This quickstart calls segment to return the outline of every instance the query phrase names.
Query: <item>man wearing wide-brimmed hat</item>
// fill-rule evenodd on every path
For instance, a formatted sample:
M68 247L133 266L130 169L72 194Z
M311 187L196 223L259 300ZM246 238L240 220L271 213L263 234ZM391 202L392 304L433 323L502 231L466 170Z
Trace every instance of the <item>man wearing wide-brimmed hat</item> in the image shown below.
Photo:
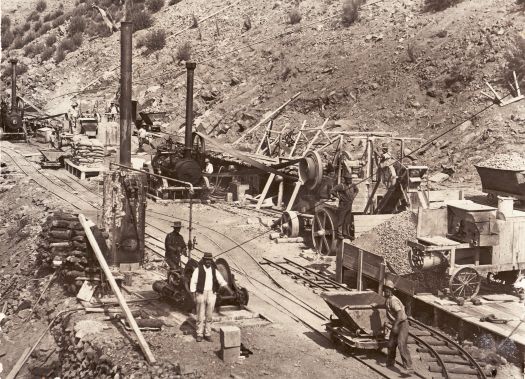
M357 186L352 181L358 176L349 172L345 172L343 176L343 182L337 185L331 190L331 194L339 199L339 202L337 210L337 222L336 229L338 238L345 238L347 230L351 234L346 237L353 238L353 216L352 212L353 202L359 191Z
M408 346L408 334L409 334L407 317L404 306L399 298L396 297L393 293L395 286L392 280L386 280L384 286L384 294L386 298L386 307L387 313L392 322L392 326L389 338L388 344L387 367L392 367L395 365L396 353L396 348L398 348L400 353L404 368L406 370L405 374L412 374L414 371L412 367L412 362Z
M165 259L171 270L172 269L180 269L181 255L186 255L187 250L187 246L180 232L182 225L180 221L175 221L173 224L173 231L166 236L165 241Z
M204 339L211 342L211 326L212 316L215 305L217 291L222 287L226 288L228 292L232 292L229 288L227 283L221 274L218 270L211 253L205 252L203 257L194 271L191 278L190 285L190 291L193 295L196 306L196 314L197 318L196 327L196 341L200 342Z

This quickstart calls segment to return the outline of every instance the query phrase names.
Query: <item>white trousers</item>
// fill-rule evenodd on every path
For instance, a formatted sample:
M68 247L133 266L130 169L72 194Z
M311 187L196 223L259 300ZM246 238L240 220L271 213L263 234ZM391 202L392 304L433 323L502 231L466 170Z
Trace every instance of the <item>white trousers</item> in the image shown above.
M196 324L197 328L197 336L211 336L211 329L210 325L212 321L212 316L216 300L216 294L211 290L205 291L201 294L197 292L196 299L196 312L197 320Z

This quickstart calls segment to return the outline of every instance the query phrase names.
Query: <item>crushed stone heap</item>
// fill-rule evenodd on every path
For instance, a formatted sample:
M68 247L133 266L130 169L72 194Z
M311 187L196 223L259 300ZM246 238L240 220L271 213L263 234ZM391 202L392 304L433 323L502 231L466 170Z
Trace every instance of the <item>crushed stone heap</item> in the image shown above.
M476 165L482 167L497 169L508 170L525 170L525 157L517 153L510 154L497 154L482 162Z
M413 273L412 269L409 262L409 249L406 244L406 240L416 240L417 216L412 211L408 210L395 215L387 221L377 226L368 232L361 235L352 242L356 247L383 257L387 260L390 266L394 269L396 274L405 275Z

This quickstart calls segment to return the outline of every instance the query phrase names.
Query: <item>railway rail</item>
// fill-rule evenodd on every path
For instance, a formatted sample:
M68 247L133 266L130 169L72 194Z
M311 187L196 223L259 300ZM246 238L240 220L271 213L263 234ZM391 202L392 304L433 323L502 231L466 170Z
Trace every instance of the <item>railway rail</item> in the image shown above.
M410 343L416 347L412 349L424 364L419 364L416 376L422 378L480 378L484 379L495 374L494 370L488 370L483 364L476 362L474 358L458 344L442 333L410 317ZM198 226L229 240L244 252L256 264L258 268L270 281L271 285L260 278L256 278L253 272L248 273L244 268L235 263L233 270L259 289L258 296L264 296L262 300L304 325L322 338L330 339L322 327L331 318L324 313L306 302L283 285L267 270L242 246L230 237L219 231L196 222ZM78 209L88 208L101 209L100 197L90 189L72 178L58 174L44 174L38 170L24 157L16 152L4 148L4 152L22 172L42 187ZM304 281L310 284L315 283L315 287L327 290L336 288L341 289L339 284L326 277L286 258L285 265L267 260L272 265L291 275L304 279L307 273L312 276ZM393 371L378 363L386 358L380 352L369 351L365 354L352 350L351 356L385 378L392 378ZM147 215L152 218L152 222L146 222L147 227L157 229L163 233L168 232L154 222L173 221L176 217L159 212L148 210ZM163 258L163 240L148 231L146 244L149 250ZM222 250L226 248L206 233L200 233L208 240ZM274 298L278 295L279 299Z

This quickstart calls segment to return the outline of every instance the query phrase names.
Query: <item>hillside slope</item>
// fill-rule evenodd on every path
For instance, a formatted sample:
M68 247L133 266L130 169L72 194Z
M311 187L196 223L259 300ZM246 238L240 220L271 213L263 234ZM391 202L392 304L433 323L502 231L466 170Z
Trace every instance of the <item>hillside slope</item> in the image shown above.
M423 12L423 0L394 0L365 3L361 8L358 21L346 28L341 21L343 1L297 0L294 5L280 1L253 1L183 0L174 5L166 5L153 15L154 23L150 30L166 30L166 47L148 55L143 48L135 50L133 63L134 97L148 108L170 111L170 130L175 132L183 123L185 100L184 63L177 60L177 49L188 41L192 47L192 59L197 61L195 110L200 127L226 141L234 140L244 130L299 91L303 94L276 122L277 129L288 123L297 130L304 119L311 125L320 125L324 118L347 119L352 129L396 131L400 134L428 138L439 134L491 104L480 92L488 90L483 81L488 79L503 96L509 92L508 85L503 79L506 53L513 44L515 35L524 35L524 11L514 0L467 0L439 12ZM51 60L41 63L38 57L21 59L29 68L20 81L21 92L53 112L66 110L73 96L87 104L108 104L118 89L119 32L107 37L84 38L82 46L57 64ZM525 103L520 102L506 107L494 106L421 151L420 161L435 168L442 164L454 165L464 180L473 178L472 164L497 152L521 151L525 136ZM289 23L289 12L296 8L303 18L295 26ZM199 21L228 6L233 5L191 29L194 14ZM134 33L135 42L147 33L147 29ZM248 17L252 28L243 31L243 24ZM23 50L9 50L10 55L23 55ZM89 91L78 94L72 93L89 86Z

